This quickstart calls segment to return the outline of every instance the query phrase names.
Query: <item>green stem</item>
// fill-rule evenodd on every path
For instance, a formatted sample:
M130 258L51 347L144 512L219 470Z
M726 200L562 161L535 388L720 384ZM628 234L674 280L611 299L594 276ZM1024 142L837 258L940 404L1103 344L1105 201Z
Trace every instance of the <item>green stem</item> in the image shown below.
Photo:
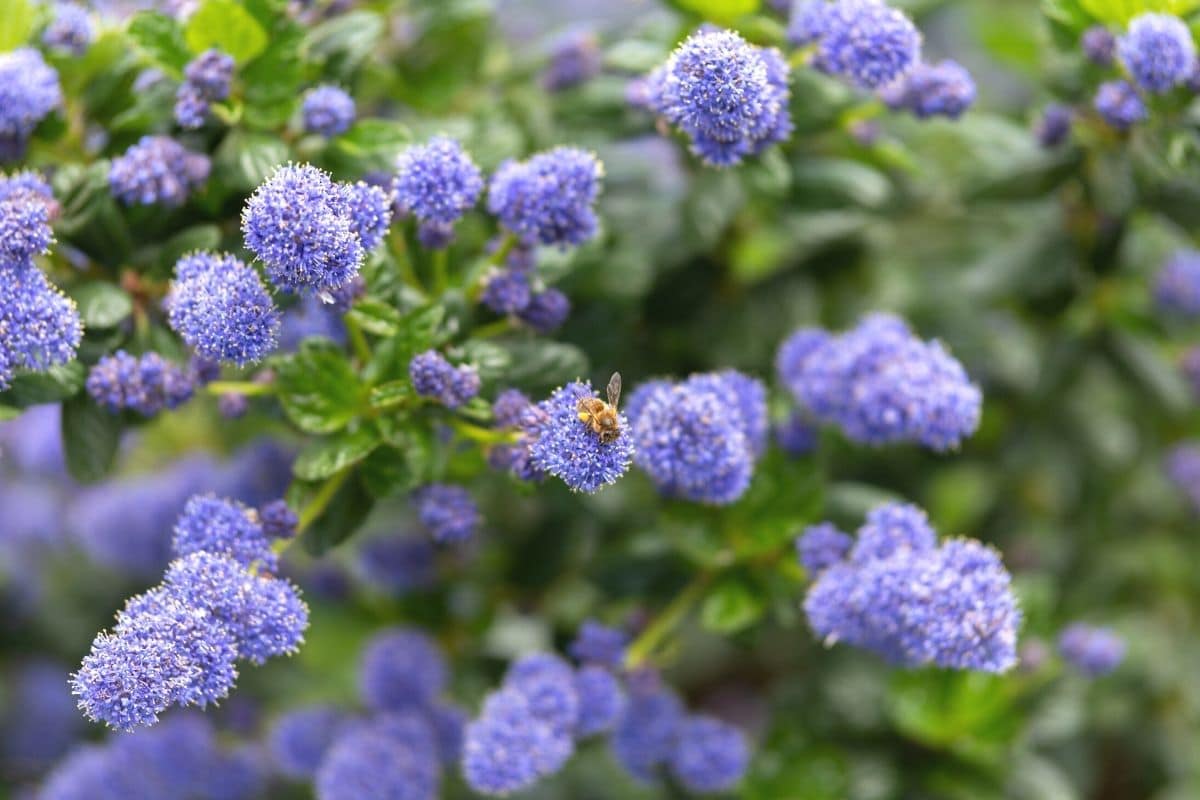
M485 444L507 444L515 441L515 434L507 431L485 428L457 418L451 420L451 425L456 433L464 438Z
M423 295L427 294L426 290L414 268L407 245L402 227L398 225L393 231L389 240L392 252L397 262L402 280L410 287Z
M205 389L208 393L215 395L238 394L250 396L258 396L274 394L276 390L273 384L252 382L253 381L216 381L208 383Z
M343 319L349 339L356 356L362 364L366 364L371 360L372 354L371 349L361 327L355 319L349 315L345 315Z
M351 473L352 468L348 467L328 478L304 508L298 512L297 534L301 533L325 512L327 507Z
M512 327L510 318L506 317L500 319L476 328L471 332L471 338L480 339L490 338L502 335L511 331Z
M434 277L434 294L438 296L442 295L446 290L449 284L448 271L448 250L444 247L433 252L432 258Z
M502 265L508 255L517 244L517 239L515 235L511 233L506 233L504 238L496 250L489 259L489 263L497 265Z
M626 667L630 669L636 668L646 662L664 639L680 624L703 594L713 577L713 573L705 571L697 574L692 580L672 601L663 611L637 638L628 648L625 660Z

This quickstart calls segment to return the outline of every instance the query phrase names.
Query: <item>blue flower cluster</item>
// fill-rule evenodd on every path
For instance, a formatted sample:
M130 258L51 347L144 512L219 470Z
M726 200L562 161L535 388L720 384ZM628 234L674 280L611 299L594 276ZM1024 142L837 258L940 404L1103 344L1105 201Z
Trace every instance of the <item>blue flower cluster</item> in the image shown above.
M158 716L172 704L205 706L227 696L237 678L236 660L246 660L261 664L271 657L296 652L308 622L308 612L295 587L266 573L276 562L255 515L243 506L203 496L190 502L177 523L174 541L176 560L169 565L162 584L128 601L111 633L100 633L71 683L84 715L123 731L156 723Z
M155 135L143 137L122 155L112 161L109 174L109 184L113 195L127 205L145 205L160 204L170 207L181 206L189 195L203 185L209 177L211 162L207 156L186 150L178 141L166 136Z
M281 290L300 293L315 293L331 297L333 292L352 283L357 276L367 251L379 243L390 221L386 208L388 201L386 193L365 183L341 184L334 182L326 172L307 164L281 166L252 194L243 211L242 225L246 246L265 264L268 277Z
M28 140L40 121L62 105L63 97L58 75L54 68L46 64L41 54L33 48L23 47L0 54L0 163L19 159L24 153Z
M436 543L443 544L461 544L473 539L480 522L480 513L477 505L463 486L433 482L414 490L411 496L419 521Z
M172 717L153 729L78 747L51 772L37 796L43 800L214 800L252 800L266 796L267 766L253 746L228 747L220 743L211 723L202 715L186 714Z
M290 540L296 536L299 523L298 515L292 510L284 499L275 499L258 508L258 515L264 534L269 538L275 540Z
M1046 106L1035 126L1035 136L1041 146L1048 149L1056 147L1064 142L1070 135L1073 124L1074 114L1070 107L1055 102Z
M842 642L874 652L893 664L910 667L932 664L946 668L1003 673L1017 664L1016 641L1021 615L1011 588L1011 579L995 551L970 539L949 539L939 546L923 512L915 507L889 503L870 512L846 558L826 563L844 543L831 529L810 530L797 545L808 566L820 568L803 605L814 633L828 645Z
M72 360L82 338L82 325L75 304L52 285L33 262L35 256L45 252L53 240L48 219L58 209L48 187L35 173L18 173L10 177L0 176L0 390L7 388L17 370L41 371Z
M58 2L53 9L53 17L44 30L42 36L42 43L51 50L68 55L79 56L86 52L94 37L94 28L88 10L83 6L74 2Z
M86 384L87 391L98 404L115 413L126 409L151 418L163 411L177 408L192 398L196 385L195 377L188 369L177 366L152 350L140 356L130 355L123 350L105 356L90 369Z
M825 522L808 527L796 540L797 555L801 564L810 575L814 575L844 560L854 544L854 538L841 531L832 523Z
M230 93L235 60L229 55L217 49L210 49L195 58L185 66L184 79L177 92L174 113L177 122L182 128L193 129L203 127L211 104L226 99Z
M1112 65L1116 53L1117 41L1113 33L1103 25L1092 25L1082 33L1080 44L1085 55L1090 61L1098 66L1107 67Z
M553 92L562 91L582 84L599 74L602 68L602 56L596 36L588 31L575 31L561 38L554 46L550 54L549 61L542 75L542 85L548 91Z
M441 250L452 242L454 225L477 203L485 184L481 170L456 140L442 136L431 138L426 144L410 147L401 153L397 160L394 186L397 206L403 213L412 215L418 221L418 237L425 247Z
M360 547L357 562L358 571L363 581L375 589L397 597L431 586L436 579L435 548L426 536L400 534L366 540Z
M465 364L455 367L435 350L429 350L412 357L409 366L409 375L414 389L418 395L435 400L449 409L457 408L477 395L481 384L478 372L473 366Z
M882 0L835 0L821 9L816 29L819 34L814 66L822 71L841 77L859 88L871 90L879 89L900 79L919 62L922 43L921 33L906 15L888 5Z
M1096 678L1110 673L1116 669L1124 659L1126 648L1124 640L1112 630L1081 623L1074 623L1061 631L1058 641L1059 650L1064 660L1087 677Z
M1131 20L1126 33L1117 41L1117 53L1136 84L1144 90L1160 94L1186 82L1192 74L1195 65L1196 53L1190 29L1182 20L1169 14L1144 13Z
M325 705L317 705L291 709L275 719L268 733L267 744L273 765L284 776L293 780L312 780L325 754L347 725L352 724L350 718L337 707Z
M1164 467L1167 476L1186 497L1194 510L1200 512L1200 444L1189 442L1173 446L1166 455Z
M1094 107L1103 120L1116 130L1125 131L1137 123L1145 120L1148 116L1148 110L1145 103L1133 85L1124 80L1114 80L1100 84L1094 99Z
M950 355L938 341L920 341L900 318L889 314L872 314L864 318L856 328L837 336L819 329L799 329L781 344L776 359L777 374L802 407L823 423L838 425L850 440L877 445L913 440L938 451L952 448L976 430L980 420L982 396L978 387L972 384L961 364Z
M181 258L174 269L176 277L169 296L169 324L194 351L206 359L243 366L260 361L275 348L281 321L280 315L258 274L231 254L199 252Z
M619 669L625 658L625 653L630 639L623 630L604 625L594 620L587 620L579 626L575 640L569 646L569 653L575 660L585 665L596 665L611 669Z
M308 90L303 97L302 106L302 117L305 131L329 138L335 137L349 130L355 119L356 109L354 99L341 88L331 85L322 85Z
M570 302L566 295L556 288L544 286L532 273L532 267L522 264L510 265L503 268L492 268L485 276L480 302L498 314L514 315L539 333L546 334L555 330L565 322L570 312Z
M1194 319L1200 316L1200 250L1182 249L1173 253L1162 266L1156 279L1153 294L1155 303L1160 310L1167 314L1186 319Z
M381 187L360 181L343 184L343 192L354 231L366 251L371 251L381 243L391 225L393 204L393 197ZM353 304L352 294L361 294L365 289L360 275L354 279L331 292L336 305L340 305L343 311Z
M820 39L823 28L824 13L828 5L827 0L795 0L791 5L786 36L788 43L794 46L801 47L815 43Z
M719 505L729 504L740 498L749 486L756 459L765 447L767 431L766 389L760 382L733 370L697 375L678 383L655 381L643 385L630 399L631 432L636 446L635 464L649 475L661 492L673 497Z
M754 47L735 32L723 30L701 30L684 41L663 65L649 75L646 90L647 105L690 138L692 153L713 167L739 164L746 156L756 155L773 143L785 141L793 131L789 111L788 67L778 49Z
M596 235L598 221L594 209L604 172L601 162L592 154L576 148L559 147L552 150L537 154L524 162L507 161L500 166L492 177L488 191L488 210L524 245L556 245L562 247L581 244Z
M596 397L589 382L573 382L554 391L549 398L527 409L522 418L521 446L523 451L514 457L514 470L520 477L522 472L531 477L547 474L560 478L573 490L593 493L617 480L628 470L634 454L634 444L628 421L624 414L619 414L620 433L614 441L604 442L581 417L578 406L581 399Z
M891 109L908 111L920 119L942 116L957 120L974 102L976 95L975 83L967 69L953 60L945 60L935 64L919 63L898 80L880 90L880 96Z

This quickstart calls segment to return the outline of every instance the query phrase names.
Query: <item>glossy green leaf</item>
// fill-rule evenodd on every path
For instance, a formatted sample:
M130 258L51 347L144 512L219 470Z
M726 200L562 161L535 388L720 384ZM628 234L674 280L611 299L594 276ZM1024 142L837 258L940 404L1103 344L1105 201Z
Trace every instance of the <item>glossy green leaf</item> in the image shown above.
M159 67L174 75L180 75L192 56L184 39L184 33L178 21L167 15L151 11L143 11L136 14L130 21L128 31L135 44Z
M0 52L11 50L27 42L32 34L36 19L36 8L30 0L0 0Z
M76 302L82 320L86 329L101 329L114 327L129 317L133 309L133 301L129 294L114 284L98 281L92 281L73 288L69 294Z
M188 18L184 34L188 46L195 55L214 48L231 56L239 63L247 62L259 55L268 45L267 33L255 18L237 0L203 0L202 5Z
M57 402L76 395L83 387L86 376L86 369L77 360L63 365L57 365L40 372L20 372L13 377L7 390L0 393L0 404L17 408L22 408L34 405Z
M729 578L721 581L712 588L705 599L701 609L701 621L706 628L715 632L728 635L744 629L757 621L764 611L764 604L754 589L739 578Z
M342 483L325 509L303 532L301 540L306 551L315 556L319 556L352 536L361 526L372 510L375 500L362 483L357 473L351 473L347 479ZM288 494L289 507L302 509L323 484L294 483Z
M95 482L107 476L112 469L116 459L122 427L120 417L100 407L86 394L80 393L64 402L62 410L62 430L65 458L68 471L73 478L84 483Z
M302 430L312 433L330 433L345 427L357 416L362 406L362 392L355 374L341 349L327 339L313 338L304 341L296 353L273 360L280 402L289 418Z
M378 433L372 427L364 426L352 431L340 433L326 439L317 440L301 451L293 463L293 474L298 478L308 481L317 481L325 479L362 460L381 443Z

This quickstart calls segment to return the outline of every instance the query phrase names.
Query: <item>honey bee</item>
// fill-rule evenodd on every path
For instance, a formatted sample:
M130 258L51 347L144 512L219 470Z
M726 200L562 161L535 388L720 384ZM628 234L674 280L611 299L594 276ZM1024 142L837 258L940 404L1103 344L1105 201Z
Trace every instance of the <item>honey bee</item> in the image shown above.
M620 419L617 411L622 385L620 373L615 371L607 385L607 402L595 397L580 398L577 405L578 417L598 435L601 443L607 444L615 440L620 434Z

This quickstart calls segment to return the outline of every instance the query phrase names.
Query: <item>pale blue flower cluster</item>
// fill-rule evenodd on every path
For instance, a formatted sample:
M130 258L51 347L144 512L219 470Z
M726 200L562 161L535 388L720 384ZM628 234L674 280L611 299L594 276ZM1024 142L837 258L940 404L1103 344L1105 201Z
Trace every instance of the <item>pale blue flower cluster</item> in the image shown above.
M249 198L242 214L242 229L247 247L264 263L269 280L282 290L299 293L316 293L332 299L334 292L352 283L358 274L367 251L379 243L390 221L386 192L363 183L346 185L334 182L327 173L309 164L280 166Z
M604 172L601 162L591 153L573 147L560 147L538 154L523 162L509 161L502 164L492 177L488 192L488 210L524 245L542 244L564 247L582 244L596 234L598 222L594 206L600 191Z
M1121 131L1127 130L1136 123L1143 121L1148 117L1148 110L1144 101L1132 84L1124 80L1114 80L1100 84L1094 99L1094 107L1105 122L1115 129Z
M184 75L185 79L177 91L174 113L177 122L182 128L193 129L202 127L207 117L211 104L225 99L229 96L234 68L234 58L218 49L211 49L192 59L185 68Z
M766 391L761 383L733 370L697 375L676 384L656 380L640 388L630 399L629 410L636 449L635 462L667 496L719 505L729 504L739 499L749 486L757 457L765 447L767 431Z
M112 194L126 205L146 205L159 204L170 207L181 206L192 193L204 185L210 175L211 163L207 156L186 150L178 141L166 136L153 135L143 137L123 154L112 161L109 174L109 183Z
M647 105L690 138L692 151L705 163L715 166L734 165L774 143L786 140L793 130L789 114L788 66L777 49L752 46L736 32L724 30L701 30L684 41L663 65L650 74L646 91Z
M195 376L187 369L174 364L152 350L137 357L118 349L115 353L103 357L90 369L86 382L86 388L90 396L100 405L114 413L129 410L146 417L152 417L163 411L177 408L192 398L196 385Z
M602 66L602 55L596 35L589 31L577 31L564 36L554 44L547 64L541 78L543 87L548 91L555 92L571 88L586 82L600 73Z
M322 85L308 90L303 97L302 106L304 130L330 139L348 131L355 119L356 107L353 98L341 88L331 85Z
M1089 625L1084 623L1074 623L1065 628L1060 634L1058 641L1059 650L1064 660L1087 677L1094 678L1108 674L1115 670L1124 659L1126 648L1124 640L1111 629Z
M463 544L473 538L480 524L480 513L478 507L465 487L443 483L433 483L422 486L412 492L411 498L421 525L438 544Z
M980 420L982 395L961 366L938 341L921 341L898 316L874 313L864 318L856 328L839 335L812 328L798 330L781 344L775 361L779 377L803 408L820 422L838 425L848 438L858 442L879 445L911 440L938 451L953 448L977 429Z
M214 361L242 366L260 361L275 349L281 321L280 315L257 272L230 254L198 252L181 258L175 268L176 278L171 288L168 319L172 329L201 356Z
M418 237L425 246L434 249L444 248L452 241L454 226L477 203L485 184L481 170L456 140L438 135L423 145L415 145L402 152L397 160L394 188L397 206L405 214L412 215L418 222Z
M7 177L0 176L0 390L7 388L18 370L40 371L72 360L82 338L82 325L75 304L52 285L33 262L35 256L45 252L53 240L48 220L58 210L48 186L34 173L26 172Z
M456 408L464 404L478 394L481 384L478 372L472 365L464 364L455 367L435 350L428 350L413 357L409 365L409 375L414 389L418 395L432 399L448 408Z
M57 71L45 62L41 54L34 48L23 47L0 54L0 163L16 160L24 154L28 140L40 121L62 105L63 95Z
M1131 20L1126 33L1117 40L1117 52L1123 64L1138 86L1146 91L1162 94L1186 82L1191 76L1195 67L1196 51L1190 30L1184 22L1175 16L1159 13L1144 13Z
M271 657L296 652L308 623L308 611L294 586L267 573L275 561L268 542L252 512L236 504L205 496L189 503L176 527L174 547L177 558L168 567L162 584L130 599L119 614L113 631L99 634L70 684L85 715L121 731L152 724L172 704L205 706L226 697L237 678L236 660L246 660L261 664Z
M1015 667L1017 634L1021 617L1008 575L997 552L971 539L949 539L940 545L923 512L915 507L889 503L870 512L845 560L828 563L834 538L828 531L800 545L800 552L814 568L823 563L803 605L814 633L827 645L842 642L874 652L889 662L910 668L930 664L946 668L1000 673Z
M60 2L54 5L52 19L43 31L42 41L45 46L54 51L75 56L83 55L94 38L94 28L88 10L83 6L74 2Z
M435 549L428 537L400 534L370 539L363 543L359 550L357 561L358 572L365 583L378 590L397 597L432 585L436 578Z
M969 72L960 64L952 60L944 60L936 64L920 62L898 80L880 90L880 96L892 110L907 110L919 119L926 119L937 116L957 119L975 102L976 86Z
M634 444L628 420L623 413L619 415L620 433L614 441L604 442L580 417L578 406L580 399L596 396L588 382L573 382L554 391L549 398L529 408L522 418L522 443L526 451L520 460L527 459L527 467L534 474L544 473L560 478L573 490L593 493L617 480L628 470L634 454Z
M1164 313L1181 318L1190 319L1200 317L1200 251L1189 249L1181 249L1174 252L1163 264L1156 278L1153 293L1155 304Z
M1111 66L1116 53L1117 42L1116 38L1110 30L1102 25L1094 25L1089 27L1083 32L1080 42L1082 50L1088 59L1098 66Z
M1073 124L1074 115L1070 107L1055 102L1046 106L1034 129L1035 136L1041 146L1048 149L1056 147L1066 141L1070 135Z
M884 0L834 0L821 10L818 45L814 66L821 70L840 77L860 88L871 90L882 88L901 78L919 62L922 42L921 34L911 20L902 12L889 6Z

